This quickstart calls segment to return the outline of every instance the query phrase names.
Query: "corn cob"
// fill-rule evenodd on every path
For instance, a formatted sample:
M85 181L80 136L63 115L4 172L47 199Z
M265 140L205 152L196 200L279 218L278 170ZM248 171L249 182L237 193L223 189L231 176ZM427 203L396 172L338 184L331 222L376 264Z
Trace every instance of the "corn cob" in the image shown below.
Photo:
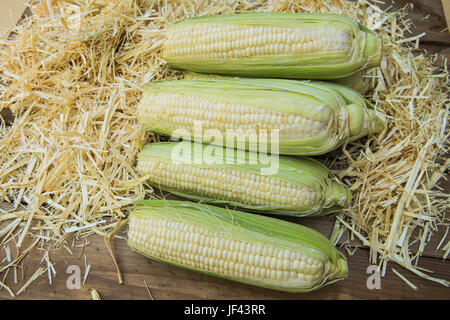
M347 265L345 257L321 234L307 227L268 217L183 201L148 200L136 202L136 208L130 216L128 234L128 244L134 250L150 258L214 276L249 284L289 292L307 292L347 277Z
M314 160L307 158L294 158L280 156L272 159L272 163L255 157L257 154L238 150L216 147L214 162L205 157L210 150L211 146L187 142L148 143L138 155L137 170L143 176L148 176L148 184L182 197L208 203L276 214L291 215L295 216L322 215L333 213L348 205L351 199L351 193L329 171L326 167ZM176 158L183 152L184 157ZM269 168L276 169L269 172Z
M379 65L382 54L382 43L375 33L349 17L337 14L279 13L250 13L240 14L197 17L179 21L167 30L164 43L162 56L171 67L198 72L246 76L304 79L335 79L349 76L359 71Z
M193 79L155 82L145 91L137 109L137 116L141 123L148 129L164 135L172 135L176 130L183 129L191 135L182 138L205 143L211 142L207 136L194 134L196 125L201 125L203 132L212 131L219 132L223 139L216 138L212 143L224 145L227 134L234 132L236 141L244 143L244 147L248 149L251 141L264 143L263 134L271 135L277 132L278 136L277 141L267 141L273 152L282 154L305 155L314 155L323 154L335 149L347 141L352 141L367 135L378 133L384 128L384 118L371 109L369 103L357 92L341 85L326 82L273 79L254 79L246 78L210 77L203 79Z

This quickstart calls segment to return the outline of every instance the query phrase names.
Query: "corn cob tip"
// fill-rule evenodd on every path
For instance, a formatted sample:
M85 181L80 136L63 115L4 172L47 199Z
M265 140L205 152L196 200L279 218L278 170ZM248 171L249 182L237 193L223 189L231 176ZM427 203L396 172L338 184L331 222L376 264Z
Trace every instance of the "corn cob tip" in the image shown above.
M344 208L348 206L351 201L351 192L340 183L341 182L336 181L332 181L329 190L329 194L327 198L329 203L333 204L333 206L336 206Z
M366 135L375 134L382 132L386 126L386 119L381 115L379 115L373 110L356 103L354 103L347 106L349 126L350 141L354 141Z
M375 134L381 133L385 129L387 125L387 121L385 116L381 114L376 114L375 111L368 109L369 116L372 118L372 132Z
M337 281L346 278L348 275L348 270L347 261L344 256L340 253L338 259L336 263L336 273L331 276L329 280L332 281Z
M380 38L376 36L372 31L365 33L367 34L365 50L364 51L364 55L367 59L367 68L370 68L379 66L381 62L382 56L382 42Z

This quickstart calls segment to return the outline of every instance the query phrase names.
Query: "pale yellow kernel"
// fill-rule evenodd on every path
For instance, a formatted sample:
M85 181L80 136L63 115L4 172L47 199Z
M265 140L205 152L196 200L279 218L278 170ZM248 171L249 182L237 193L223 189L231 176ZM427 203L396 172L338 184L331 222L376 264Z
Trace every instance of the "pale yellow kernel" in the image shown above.
M261 250L262 248L261 252L258 252L258 255L267 256L269 253L269 248L266 246L261 246Z
M294 270L298 270L300 267L300 261L296 259L296 260L293 261L293 268Z
M261 265L261 260L262 260L260 255L254 255L254 265L259 266Z
M263 266L261 269L260 267L260 276L261 278L265 278L267 273L267 268L266 270Z
M270 278L274 280L277 279L277 271L272 269L271 271L270 269Z
M307 265L305 261L302 260L300 263L300 266L299 266L302 271L304 272L304 270L306 270Z
M277 259L277 262L276 269L281 270L283 267L283 260L279 259Z
M234 267L232 271L237 275L239 274L240 266L240 264L236 263L235 263L233 267Z
M277 272L277 280L282 280L283 279L283 275L284 275L283 271L279 270Z
M273 257L271 258L270 267L271 269L275 269L277 265L278 261L279 260L275 257Z
M255 267L254 273L252 274L254 274L256 278L260 278L261 276L261 268L257 267Z
M232 260L236 262L238 262L239 256L240 253L236 251L233 251L232 254Z
M277 42L275 45L274 43L274 47L272 53L275 54L279 54L281 53L280 46Z
M271 257L265 256L267 257L261 257L261 267L265 268L269 268L271 263Z
M278 248L275 248L273 256L279 258L277 259L282 259L283 255L283 253L282 249Z
M227 243L227 250L232 251L236 249L236 241L234 240L228 240Z

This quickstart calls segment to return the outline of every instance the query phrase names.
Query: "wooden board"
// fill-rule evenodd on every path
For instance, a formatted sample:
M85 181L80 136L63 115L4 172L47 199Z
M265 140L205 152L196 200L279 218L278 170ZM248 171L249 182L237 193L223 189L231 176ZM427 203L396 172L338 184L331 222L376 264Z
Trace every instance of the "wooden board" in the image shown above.
M398 266L393 267L420 289L417 291L413 290L388 268L387 275L380 280L380 289L369 289L366 284L371 274L367 273L369 254L367 249L359 249L351 256L341 248L348 260L349 274L347 279L308 294L290 294L241 284L196 273L151 260L130 250L124 239L115 239L113 243L118 263L124 278L124 284L119 285L116 271L102 237L93 236L89 238L89 245L82 249L75 249L73 256L64 249L59 249L51 253L51 260L55 263L56 275L51 286L45 273L26 289L27 290L15 299L91 299L90 290L96 289L103 299L151 299L146 286L148 286L154 299L406 299L448 299L449 289L441 285L425 280ZM420 259L420 266L435 271L435 276L450 280L450 262L427 254ZM73 273L66 273L70 266L78 266L82 280L86 269L85 261L91 268L85 283L78 289L69 289L67 283ZM329 237L333 221L333 217L322 217L318 219L303 219L303 224L313 227ZM36 255L31 255L24 260L24 278L28 279L40 265ZM0 290L0 299L12 298L4 290ZM5 279L8 284L15 282L11 271ZM24 282L20 282L10 287L15 291L19 290ZM18 270L18 280L22 279L22 271Z
M50 286L46 273L39 277L20 295L14 299L91 299L90 290L95 288L103 299L151 299L145 284L147 284L154 299L374 299L449 299L449 288L423 279L394 264L390 264L417 287L419 291L414 291L389 268L385 277L381 279L380 289L371 289L367 287L369 259L369 251L361 248L351 255L344 251L349 264L349 278L309 294L292 294L254 287L199 274L150 260L130 250L125 240L116 238L113 242L117 259L124 278L124 284L119 285L115 268L102 238L98 236L90 236L89 245L82 249L78 247L72 256L65 248L52 251L50 259L55 263L56 276ZM413 1L414 7L410 14L417 28L414 33L427 32L421 46L433 52L440 52L448 55L448 48L450 44L450 36L448 32L442 32L445 28L445 20L441 3L437 0L431 1ZM434 276L450 280L450 261L441 259L442 253L434 250L446 230L441 229L434 235L420 260L421 267L435 271ZM18 283L14 285L14 275L10 271L4 280L16 292L21 288L26 280L41 266L39 252L25 258L22 269L17 270ZM319 218L294 219L329 236L334 222L334 217L321 217ZM67 283L73 273L67 273L68 267L79 268L82 280L87 264L92 266L84 284L78 289L69 289ZM0 299L12 299L6 291L0 288ZM411 1L402 0L395 2L394 7L402 7ZM441 185L450 193L450 180ZM0 254L0 262L5 256L3 250ZM430 18L422 19L429 14ZM15 254L14 248L10 249Z

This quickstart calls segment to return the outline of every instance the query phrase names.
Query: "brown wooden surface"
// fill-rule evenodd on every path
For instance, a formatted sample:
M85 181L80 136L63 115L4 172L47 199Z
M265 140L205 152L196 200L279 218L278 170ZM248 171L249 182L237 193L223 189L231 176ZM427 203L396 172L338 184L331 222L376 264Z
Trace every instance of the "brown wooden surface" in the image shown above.
M341 248L348 260L349 270L349 277L345 280L308 294L292 294L254 287L199 274L150 260L130 250L125 240L116 238L113 242L117 258L125 283L119 286L115 269L102 237L92 236L87 240L91 243L82 250L78 248L73 257L65 248L50 252L57 273L52 285L49 285L47 275L43 275L33 282L17 299L91 299L90 290L94 289L98 291L102 299L151 299L144 283L146 282L154 299L449 299L450 288L423 279L395 264L389 264L419 288L418 292L412 289L388 268L386 275L381 281L381 289L368 290L366 283L369 276L366 272L369 262L369 251L361 248L351 255ZM422 47L433 52L439 52L445 55L449 55L450 36L446 28L441 1L410 1L395 1L394 7L399 8L410 2L415 3L410 15L417 27L413 34L428 33L422 40ZM446 230L440 229L433 237L420 260L419 266L435 271L433 276L450 280L450 265L449 260L442 261L442 252L434 250ZM92 265L87 279L80 289L69 290L66 285L69 274L65 273L69 265L80 266L82 277L85 271L85 255L87 264ZM319 217L321 218L294 219L329 236L334 222L334 217ZM25 258L23 265L23 277L26 281L40 265L41 253L36 253ZM24 285L24 280L14 284L12 271L4 280L15 292ZM12 299L4 289L0 289L0 299ZM450 180L441 185L450 193ZM22 280L22 270L18 269L18 279ZM3 250L0 254L0 261L5 257ZM430 14L429 20L422 18ZM11 248L14 256L15 251Z
M448 299L450 290L446 287L423 279L396 265L390 265L418 287L418 292L412 289L388 268L386 275L381 281L381 289L368 290L366 282L369 276L366 272L369 262L369 253L367 249L359 249L352 256L340 247L348 259L349 275L347 279L308 294L290 294L241 284L196 273L151 260L130 250L124 239L114 239L113 243L117 260L124 278L124 284L119 285L116 271L102 237L91 236L85 250L75 249L73 256L63 248L53 251L51 255L57 274L51 286L45 273L26 289L27 290L15 299L91 299L90 290L94 289L98 291L103 299L150 299L146 286L147 284L154 299ZM435 245L430 245L420 260L421 267L435 271L434 276L450 280L450 260L443 261L435 251ZM79 265L82 278L85 271L85 257L91 268L86 281L79 289L69 290L66 285L69 275L65 273L69 265ZM296 219L306 225L312 227L329 236L331 232L334 217L321 217L319 218ZM39 259L35 254L24 259L24 280L28 279L40 265ZM12 272L6 277L6 281L15 292L24 284L23 280L14 285ZM12 299L5 290L0 290L0 299ZM444 229L434 235L434 240L440 240ZM23 272L18 271L19 281Z
M438 0L421 0L417 1L409 0L396 0L394 1L384 1L385 4L379 6L383 8L392 7L398 9L406 7L413 8L408 11L408 15L415 27L412 31L411 35L416 35L424 32L427 34L420 39L421 45L433 45L441 47L450 47L450 35L448 31L442 3L445 2L449 2L449 0L443 0L442 2Z

